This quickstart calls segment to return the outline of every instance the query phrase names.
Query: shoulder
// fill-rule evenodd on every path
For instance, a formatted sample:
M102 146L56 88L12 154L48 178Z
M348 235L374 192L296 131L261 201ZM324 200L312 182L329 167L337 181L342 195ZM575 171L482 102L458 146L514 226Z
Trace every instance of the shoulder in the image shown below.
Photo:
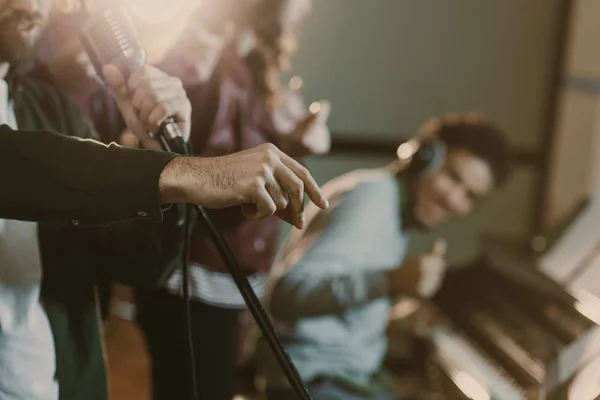
M319 226L325 223L329 225L351 224L353 229L364 230L374 227L381 230L388 226L393 230L397 230L397 225L400 221L400 191L398 183L386 170L358 170L340 176L331 180L322 189L330 204L329 210L322 210L311 204L307 209L307 222L311 225Z
M380 203L397 203L400 199L400 189L399 184L393 175L392 175L385 169L365 169L350 172L333 179L323 186L324 194L329 198L336 199L347 198L358 199Z
M27 93L27 96L35 98L38 102L50 104L54 103L59 104L66 101L66 96L61 93L55 86L37 78L26 75L20 75L15 77L17 84L17 89Z

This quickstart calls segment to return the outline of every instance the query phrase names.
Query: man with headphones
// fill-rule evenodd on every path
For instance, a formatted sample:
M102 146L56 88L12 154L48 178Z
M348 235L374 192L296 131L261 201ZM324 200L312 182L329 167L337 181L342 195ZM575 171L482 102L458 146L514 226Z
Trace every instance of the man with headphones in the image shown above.
M386 169L355 171L332 180L322 187L331 204L330 210L321 210L316 207L308 207L306 230L292 232L275 265L268 295L268 306L282 340L315 400L362 399L392 400L398 397L378 381L387 347L386 333L393 297L400 294L411 294L426 298L434 295L442 282L445 269L445 242L438 240L430 252L415 258L406 258L410 230L432 229L452 219L469 214L478 203L506 181L510 171L510 150L502 132L493 125L476 116L462 115L433 120L425 125L420 137L398 148L399 160ZM289 399L293 397L278 366L261 339L256 350L259 367L266 380L269 400Z

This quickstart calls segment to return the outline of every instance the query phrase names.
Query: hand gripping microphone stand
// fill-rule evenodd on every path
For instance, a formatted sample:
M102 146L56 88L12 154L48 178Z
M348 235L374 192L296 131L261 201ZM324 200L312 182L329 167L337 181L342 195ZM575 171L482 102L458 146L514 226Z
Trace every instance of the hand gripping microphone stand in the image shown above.
M184 225L185 238L182 262L183 268L183 293L189 345L192 388L194 399L199 399L196 386L195 365L189 307L189 276L188 259L191 222L196 210L206 224L220 256L226 265L246 304L276 358L297 398L301 400L311 400L307 388L276 334L272 322L263 308L261 303L248 281L226 241L203 208L187 203ZM135 29L125 10L121 7L112 7L101 10L88 20L81 32L82 42L91 60L99 74L103 65L114 64L127 78L133 70L145 65L145 53L138 44ZM189 150L175 121L171 118L162 124L155 136L159 138L165 150L175 152L185 156L189 155Z

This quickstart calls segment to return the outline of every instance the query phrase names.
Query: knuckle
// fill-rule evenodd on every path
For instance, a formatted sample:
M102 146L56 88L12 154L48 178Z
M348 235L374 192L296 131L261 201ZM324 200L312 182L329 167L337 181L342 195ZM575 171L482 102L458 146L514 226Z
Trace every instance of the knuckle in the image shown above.
M270 166L274 165L277 160L277 156L271 150L267 148L263 154L263 158L262 159L263 163Z
M180 89L185 92L183 88L184 88L182 80L176 77L172 77L171 76L170 81L173 87Z
M277 147L273 144L269 142L270 143L265 143L262 147L269 151L275 152L277 149Z
M259 168L259 172L258 176L262 178L263 179L267 179L271 174L271 168L268 162L264 162L262 163L261 163Z
M153 113L149 116L148 122L151 126L156 128L157 127L163 122L168 115L165 108L159 106L158 111Z
M157 93L152 90L146 95L148 96L147 99L148 100L153 104L157 104L159 101Z
M298 169L298 174L301 178L306 179L310 176L310 174L307 168L301 165L300 165Z
M167 104L162 102L159 102L156 107L156 115L157 113L159 119L162 119L166 118L169 114L169 108Z
M293 184L291 190L292 194L299 197L300 195L301 197L304 191L304 184L302 180L296 178L295 180L294 178Z
M264 185L263 180L259 177L255 177L257 178L253 179L250 185L251 192L255 194L260 192L262 189Z

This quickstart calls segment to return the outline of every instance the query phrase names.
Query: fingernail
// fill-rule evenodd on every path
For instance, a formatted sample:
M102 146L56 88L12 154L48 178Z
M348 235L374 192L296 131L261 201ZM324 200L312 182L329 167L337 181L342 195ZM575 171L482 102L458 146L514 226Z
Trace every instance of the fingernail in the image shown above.
M324 197L321 198L322 204L323 204L325 208L328 208L329 207L329 203L327 199Z

